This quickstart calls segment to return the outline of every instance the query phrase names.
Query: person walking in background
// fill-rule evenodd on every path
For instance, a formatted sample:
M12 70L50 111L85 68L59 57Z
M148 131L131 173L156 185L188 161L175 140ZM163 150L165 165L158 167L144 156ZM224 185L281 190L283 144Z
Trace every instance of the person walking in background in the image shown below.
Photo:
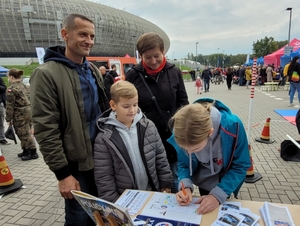
M111 86L111 98L110 103L111 109L103 113L98 120L98 124L99 132L96 138L94 146L94 152L95 170L94 168L95 180L98 191L98 197L114 203L126 189L133 189L164 192L171 192L172 180L172 173L166 157L166 152L154 123L147 118L138 107L138 94L136 89L132 83L125 81L120 81Z
M208 68L210 67L206 67L203 71L201 75L202 81L203 79L204 87L204 92L209 92L210 84L210 82L212 78L212 73L210 69Z
M251 86L252 75L252 71L250 66L247 66L245 73L246 77L246 87L248 90L249 86L250 84Z
M259 74L261 78L261 85L264 85L265 82L267 82L267 78L266 67L267 66L263 65L260 71L260 74Z
M166 150L167 158L172 170L174 182L172 186L172 192L176 193L178 188L177 165L177 156L176 151L173 146L168 143L167 140L172 134L172 133L168 126L168 121L175 113L179 109L183 106L188 104L188 98L182 76L181 71L173 64L169 63L166 59L163 39L156 33L151 32L141 35L137 42L137 49L141 58L141 62L138 64L133 66L126 74L126 80L134 84L138 91L138 104L141 109L150 120L154 122Z
M192 200L193 184L198 186L201 197L197 202L201 206L197 209L198 214L204 214L212 211L225 201L232 193L237 197L238 192L244 181L247 171L251 165L246 133L243 124L239 118L231 112L229 108L219 101L207 98L202 98L191 104L182 108L173 116L171 121L173 125L173 135L168 141L177 149L180 183L183 183L187 196L183 191L179 191L176 195L177 202L181 205L188 205Z
M272 82L273 80L273 69L271 65L268 65L267 69L266 67L267 81L268 82Z
M229 66L226 71L226 81L228 89L229 90L231 90L232 80L233 76L233 72L231 68Z
M5 135L5 127L4 123L5 121L5 117L6 99L6 90L7 88L2 78L0 76L0 144L3 145L10 145L11 143L6 140Z
M30 97L29 93L30 91L29 87L22 82L23 71L16 69L10 69L8 73L8 80L11 85L7 88L6 93L6 121L9 126L12 123L16 134L21 142L21 147L24 152L17 154L23 161L35 159L39 157L37 153L35 142L32 132L32 120L30 104Z
M289 66L288 71L288 78L290 86L290 94L289 92L290 98L290 102L289 107L290 107L294 106L293 101L296 90L297 90L298 96L298 101L300 106L300 80L299 75L300 77L300 71L299 56L294 56Z
M196 90L197 94L202 94L202 85L201 78L198 76L195 83Z
M101 66L99 69L104 81L105 93L107 97L108 100L110 100L110 89L111 87L114 83L114 79L111 74L107 73L105 66Z
M245 83L244 84L245 74L245 68L246 67L242 66L241 67L239 70L239 86L243 86Z
M282 85L284 86L286 83L287 81L288 83L288 69L291 62L292 61L289 62L284 66L283 73Z
M96 123L98 117L103 112L109 108L108 101L105 94L103 80L98 68L86 59L94 43L95 35L95 29L94 22L86 16L79 14L71 14L64 18L62 25L61 35L65 42L66 46L55 46L47 48L44 58L44 63L34 70L30 80L31 96L31 102L35 135L46 163L57 178L59 191L61 195L65 200L65 226L95 226L94 222L75 199L70 191L73 190L79 190L97 196L97 190L94 179L94 173L93 144L98 131Z

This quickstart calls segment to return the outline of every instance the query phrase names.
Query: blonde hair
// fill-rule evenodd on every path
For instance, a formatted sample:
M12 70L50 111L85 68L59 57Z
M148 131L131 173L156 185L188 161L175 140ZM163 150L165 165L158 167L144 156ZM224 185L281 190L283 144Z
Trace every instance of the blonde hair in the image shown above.
M13 68L8 71L8 76L12 76L16 79L20 79L22 76L24 72L22 71L24 70L19 70L15 68Z
M112 100L116 103L118 103L120 99L120 97L128 99L131 99L137 96L138 95L137 90L133 84L127 81L118 81L111 86L110 90L111 100Z
M210 115L210 108L214 103L202 102L204 103L196 103L187 105L182 108L172 117L171 122L173 123L174 135L176 141L178 145L183 147L186 146L192 146L197 145L209 137L210 132L212 127L212 121Z

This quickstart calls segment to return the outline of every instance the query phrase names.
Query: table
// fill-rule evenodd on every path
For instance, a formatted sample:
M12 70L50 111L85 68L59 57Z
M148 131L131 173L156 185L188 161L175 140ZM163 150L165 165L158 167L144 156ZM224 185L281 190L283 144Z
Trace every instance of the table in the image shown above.
M234 202L240 202L242 207L247 208L249 208L251 212L261 217L258 222L261 226L265 226L265 225L260 213L259 214L259 210L264 204L264 202L251 201L235 199L228 199L225 201ZM288 208L293 220L295 224L295 225L299 225L300 219L300 205L285 204L273 203L272 204L280 206L285 206ZM204 226L211 225L217 218L219 210L219 208L216 208L215 210L202 216L201 224L199 225ZM151 198L151 197L154 192L146 191L141 191L144 192L150 193L150 197L148 198L146 202L140 210L139 210L137 215L141 213L144 208Z
M264 86L261 86L261 90L268 91L277 91L278 89L279 82L266 82L265 81Z

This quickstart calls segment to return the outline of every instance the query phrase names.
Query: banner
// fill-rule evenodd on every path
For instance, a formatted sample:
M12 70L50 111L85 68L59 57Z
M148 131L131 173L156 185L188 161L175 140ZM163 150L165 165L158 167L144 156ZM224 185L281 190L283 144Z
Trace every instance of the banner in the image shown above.
M39 64L43 64L44 63L44 59L43 58L45 54L45 51L43 47L36 47L36 51Z

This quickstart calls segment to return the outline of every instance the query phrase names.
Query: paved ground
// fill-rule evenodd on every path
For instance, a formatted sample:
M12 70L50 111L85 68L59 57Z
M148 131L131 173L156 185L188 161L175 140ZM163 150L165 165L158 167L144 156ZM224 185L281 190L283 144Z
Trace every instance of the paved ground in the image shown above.
M275 109L292 109L288 107L288 93L281 87L280 91L266 92L261 92L256 86L255 96L252 102L252 110L250 139L252 148L255 171L261 174L264 177L259 181L253 184L244 184L241 189L239 197L246 200L265 201L277 203L296 204L300 204L300 178L299 174L300 170L300 163L290 162L286 162L281 159L277 149L282 141L286 139L286 133L297 139L299 137L295 126L286 121L273 111ZM52 225L56 226L63 225L64 219L64 203L57 190L57 183L53 174L44 163L42 158L26 162L23 162L16 156L20 149L19 145L11 145L1 147L7 162L15 178L21 179L26 188L5 196L0 201L0 225L5 226L31 225L40 226L47 226ZM227 90L226 84L216 85L211 85L210 92L201 95L197 95L193 82L186 82L186 86L189 96L190 103L200 97L211 97L221 100L230 107L233 112L239 115L247 129L248 125L250 100L250 90L233 84L232 91ZM270 130L271 139L275 139L274 144L265 144L254 141L254 138L260 136L267 117L271 117ZM299 102L296 97L295 102Z

